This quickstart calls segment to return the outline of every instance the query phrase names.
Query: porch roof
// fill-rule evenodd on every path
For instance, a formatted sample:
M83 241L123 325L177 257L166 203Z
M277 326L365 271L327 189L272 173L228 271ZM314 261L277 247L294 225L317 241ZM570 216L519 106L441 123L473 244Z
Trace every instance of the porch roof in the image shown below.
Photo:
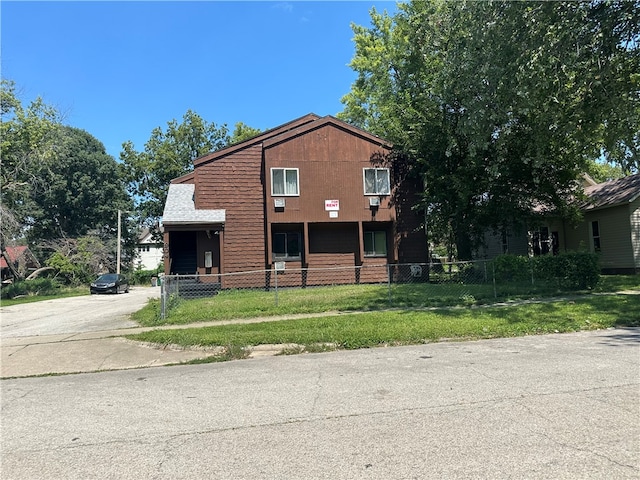
M195 188L195 184L170 184L162 220L163 225L208 224L224 224L226 217L226 211L223 209L212 210L200 209L196 209L194 200Z

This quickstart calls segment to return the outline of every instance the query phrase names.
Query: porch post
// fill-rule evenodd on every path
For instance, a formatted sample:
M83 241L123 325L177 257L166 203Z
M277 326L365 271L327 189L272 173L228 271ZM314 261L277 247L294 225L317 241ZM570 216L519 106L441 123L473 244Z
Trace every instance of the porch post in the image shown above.
M357 265L361 265L363 264L364 254L364 234L363 225L362 221L358 221L358 242L359 248L357 261Z
M221 274L225 273L224 260L224 229L220 229L218 234L219 238L219 273Z
M165 275L170 275L170 236L169 232L165 230L163 233L163 257L164 271Z
M273 262L272 259L272 226L271 222L267 222L266 235L266 256L267 264L265 267L270 270Z
M303 267L307 267L308 266L309 254L309 243L308 222L303 222L303 233L304 241L303 239L304 247L304 260L302 265Z

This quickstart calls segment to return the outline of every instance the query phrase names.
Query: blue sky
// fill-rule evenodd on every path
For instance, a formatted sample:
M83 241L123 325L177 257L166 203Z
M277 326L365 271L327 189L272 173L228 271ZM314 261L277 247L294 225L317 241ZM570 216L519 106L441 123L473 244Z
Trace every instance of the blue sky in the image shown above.
M86 130L105 144L108 153L118 158L123 141L132 140L137 150L142 150L154 126L165 128L168 120L179 120L189 108L208 121L232 126L238 121L259 129L272 128L310 112L334 115L342 110L341 97L348 92L356 76L348 65L354 53L352 22L370 27L370 9L396 11L395 2L375 1L277 2L219 1L177 2L20 2L3 0L1 6L1 45L2 77L15 81L24 105L39 96L65 114L65 124Z

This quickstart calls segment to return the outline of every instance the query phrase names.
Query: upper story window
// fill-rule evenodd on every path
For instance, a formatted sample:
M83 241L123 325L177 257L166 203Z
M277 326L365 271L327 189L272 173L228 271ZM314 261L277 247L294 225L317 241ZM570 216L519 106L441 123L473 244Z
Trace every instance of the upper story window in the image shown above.
M364 168L364 191L365 195L390 195L390 177L388 168Z
M272 196L299 196L299 170L296 168L271 168L271 188Z

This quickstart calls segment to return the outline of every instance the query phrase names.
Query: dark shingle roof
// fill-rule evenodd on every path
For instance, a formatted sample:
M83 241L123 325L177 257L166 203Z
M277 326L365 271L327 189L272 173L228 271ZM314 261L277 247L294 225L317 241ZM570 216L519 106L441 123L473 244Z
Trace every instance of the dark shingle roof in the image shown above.
M640 196L640 174L637 174L586 187L585 190L588 200L583 206L583 210L593 210L610 207L633 202Z

